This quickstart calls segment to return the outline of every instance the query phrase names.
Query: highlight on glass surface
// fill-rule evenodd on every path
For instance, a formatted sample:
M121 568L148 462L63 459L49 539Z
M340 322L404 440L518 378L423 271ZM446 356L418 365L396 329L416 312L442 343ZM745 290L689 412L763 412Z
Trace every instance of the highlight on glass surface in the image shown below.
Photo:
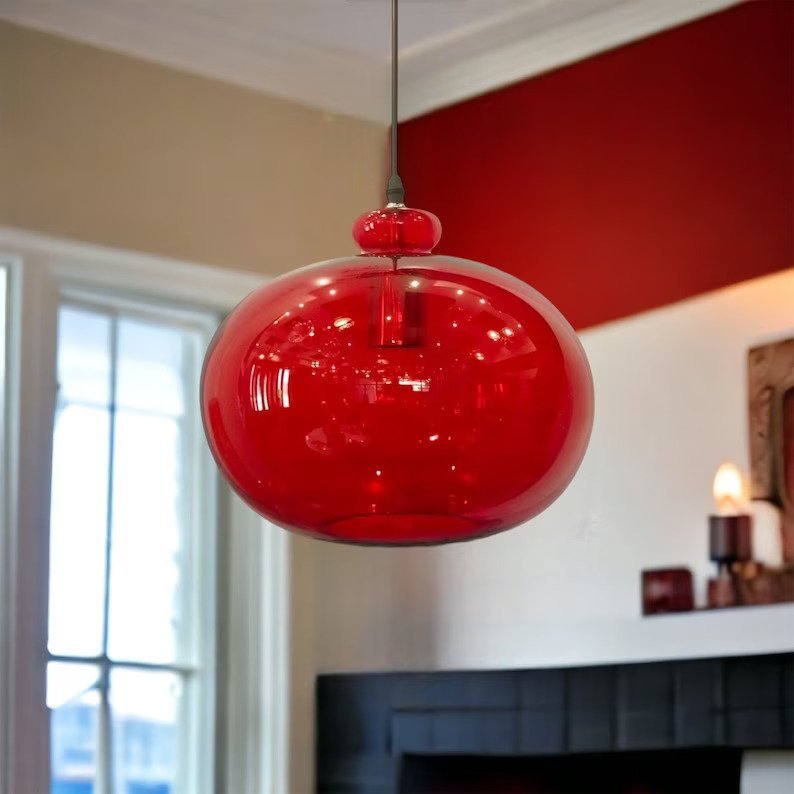
M205 429L218 464L236 491L257 511L279 525L326 539L371 544L426 544L468 539L508 529L541 512L563 492L580 464L589 439L593 412L592 382L587 360L573 328L545 298L520 280L477 262L429 254L440 235L440 224L432 214L395 206L367 214L354 226L362 256L322 263L285 275L249 296L227 319L210 346L203 375L202 406Z

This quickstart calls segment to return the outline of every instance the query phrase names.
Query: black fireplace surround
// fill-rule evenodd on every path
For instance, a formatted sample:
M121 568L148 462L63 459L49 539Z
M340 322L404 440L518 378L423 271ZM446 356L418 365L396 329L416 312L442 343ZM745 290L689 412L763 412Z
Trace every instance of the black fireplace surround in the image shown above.
M461 757L478 760L487 757L552 759L563 754L592 759L607 753L688 750L693 752L753 748L794 748L794 653L555 669L410 673L337 674L319 676L317 683L317 790L322 794L398 794L405 791L406 772L416 776L414 759Z

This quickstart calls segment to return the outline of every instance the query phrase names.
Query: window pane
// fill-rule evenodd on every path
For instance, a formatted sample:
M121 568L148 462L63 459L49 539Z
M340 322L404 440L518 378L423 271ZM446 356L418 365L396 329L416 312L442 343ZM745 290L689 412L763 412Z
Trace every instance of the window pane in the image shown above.
M182 627L182 569L186 562L183 546L180 518L180 428L177 421L167 417L119 411L116 417L112 531L109 636L108 652L111 658L159 663L176 661L179 634Z
M48 709L58 710L79 698L89 690L97 686L100 674L99 667L93 664L64 662L49 662L47 666L47 684L46 699Z
M56 413L54 436L50 536L49 647L51 653L67 655L96 655L102 651L109 446L109 413L107 409L67 404Z
M178 727L182 689L180 677L172 673L132 670L115 668L111 673L110 700L112 717L114 794L175 794L178 774Z
M184 411L183 378L183 330L123 318L119 321L118 340L118 371L117 400L120 407L179 417Z
M52 709L53 794L105 794L106 787L119 794L176 794L177 781L183 781L184 724L181 675L172 671L131 667L123 662L204 664L195 656L194 597L199 587L192 504L197 486L191 448L198 421L196 340L204 336L197 330L125 316L110 308L106 314L69 306L60 309L58 361L59 397L54 433L50 560L50 653L84 658L82 662L50 662L47 693ZM104 654L121 663L100 679L90 657ZM190 739L205 734L190 722Z
M107 406L110 400L111 353L110 349L111 329L111 319L107 316L86 310L67 306L61 308L59 314L58 363L59 397L61 401L76 402Z
M94 794L97 774L98 721L100 696L96 686L99 675L99 669L92 665L61 663L48 664L47 679L47 702L51 709L51 794Z

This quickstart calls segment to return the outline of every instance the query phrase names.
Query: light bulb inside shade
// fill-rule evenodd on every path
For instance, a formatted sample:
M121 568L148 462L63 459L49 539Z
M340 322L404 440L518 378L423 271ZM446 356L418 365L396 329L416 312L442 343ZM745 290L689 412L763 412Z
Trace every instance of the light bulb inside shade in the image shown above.
M713 494L715 506L719 515L727 516L736 515L746 512L747 492L745 481L741 471L737 465L731 462L725 462L717 470L713 483Z

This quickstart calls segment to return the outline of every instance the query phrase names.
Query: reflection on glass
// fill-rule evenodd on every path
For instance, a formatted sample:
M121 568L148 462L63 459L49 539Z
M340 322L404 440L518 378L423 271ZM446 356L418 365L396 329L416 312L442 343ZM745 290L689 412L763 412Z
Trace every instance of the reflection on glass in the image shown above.
M97 780L98 723L100 696L96 686L99 674L97 667L91 665L53 662L48 665L47 678L47 702L51 710L51 794L94 794Z
M101 652L102 646L109 441L109 410L102 408L67 403L56 414L54 435L50 535L49 650L54 654L93 655Z
M152 324L141 321L121 318L118 327L118 369L117 400L120 407L170 416L178 416L183 413L184 405L182 364L183 358L183 333L175 329Z
M62 307L59 313L57 366L60 399L65 402L107 406L110 400L111 362L110 344L112 319L108 316L74 307Z
M122 318L119 322L117 410L115 424L110 596L108 652L111 658L160 663L177 661L179 632L182 626L182 590L180 576L184 553L181 518L185 471L181 462L184 455L181 419L184 410L183 379L184 334L175 329Z
M161 671L145 671L116 668L111 672L110 701L112 715L114 794L175 794L178 774L177 730L181 691L181 683L177 675Z
M177 639L181 623L180 553L182 548L179 515L180 485L180 427L175 419L120 409L116 416L113 497L108 651L111 658L159 663L176 661Z
M97 685L99 677L99 669L96 665L84 663L62 662L50 662L47 666L47 681L46 702L49 709L60 709Z
M62 307L59 313L57 367L59 391L54 430L50 533L49 648L52 653L67 655L94 655L101 652L102 646L110 418L111 319L105 315L74 307Z

